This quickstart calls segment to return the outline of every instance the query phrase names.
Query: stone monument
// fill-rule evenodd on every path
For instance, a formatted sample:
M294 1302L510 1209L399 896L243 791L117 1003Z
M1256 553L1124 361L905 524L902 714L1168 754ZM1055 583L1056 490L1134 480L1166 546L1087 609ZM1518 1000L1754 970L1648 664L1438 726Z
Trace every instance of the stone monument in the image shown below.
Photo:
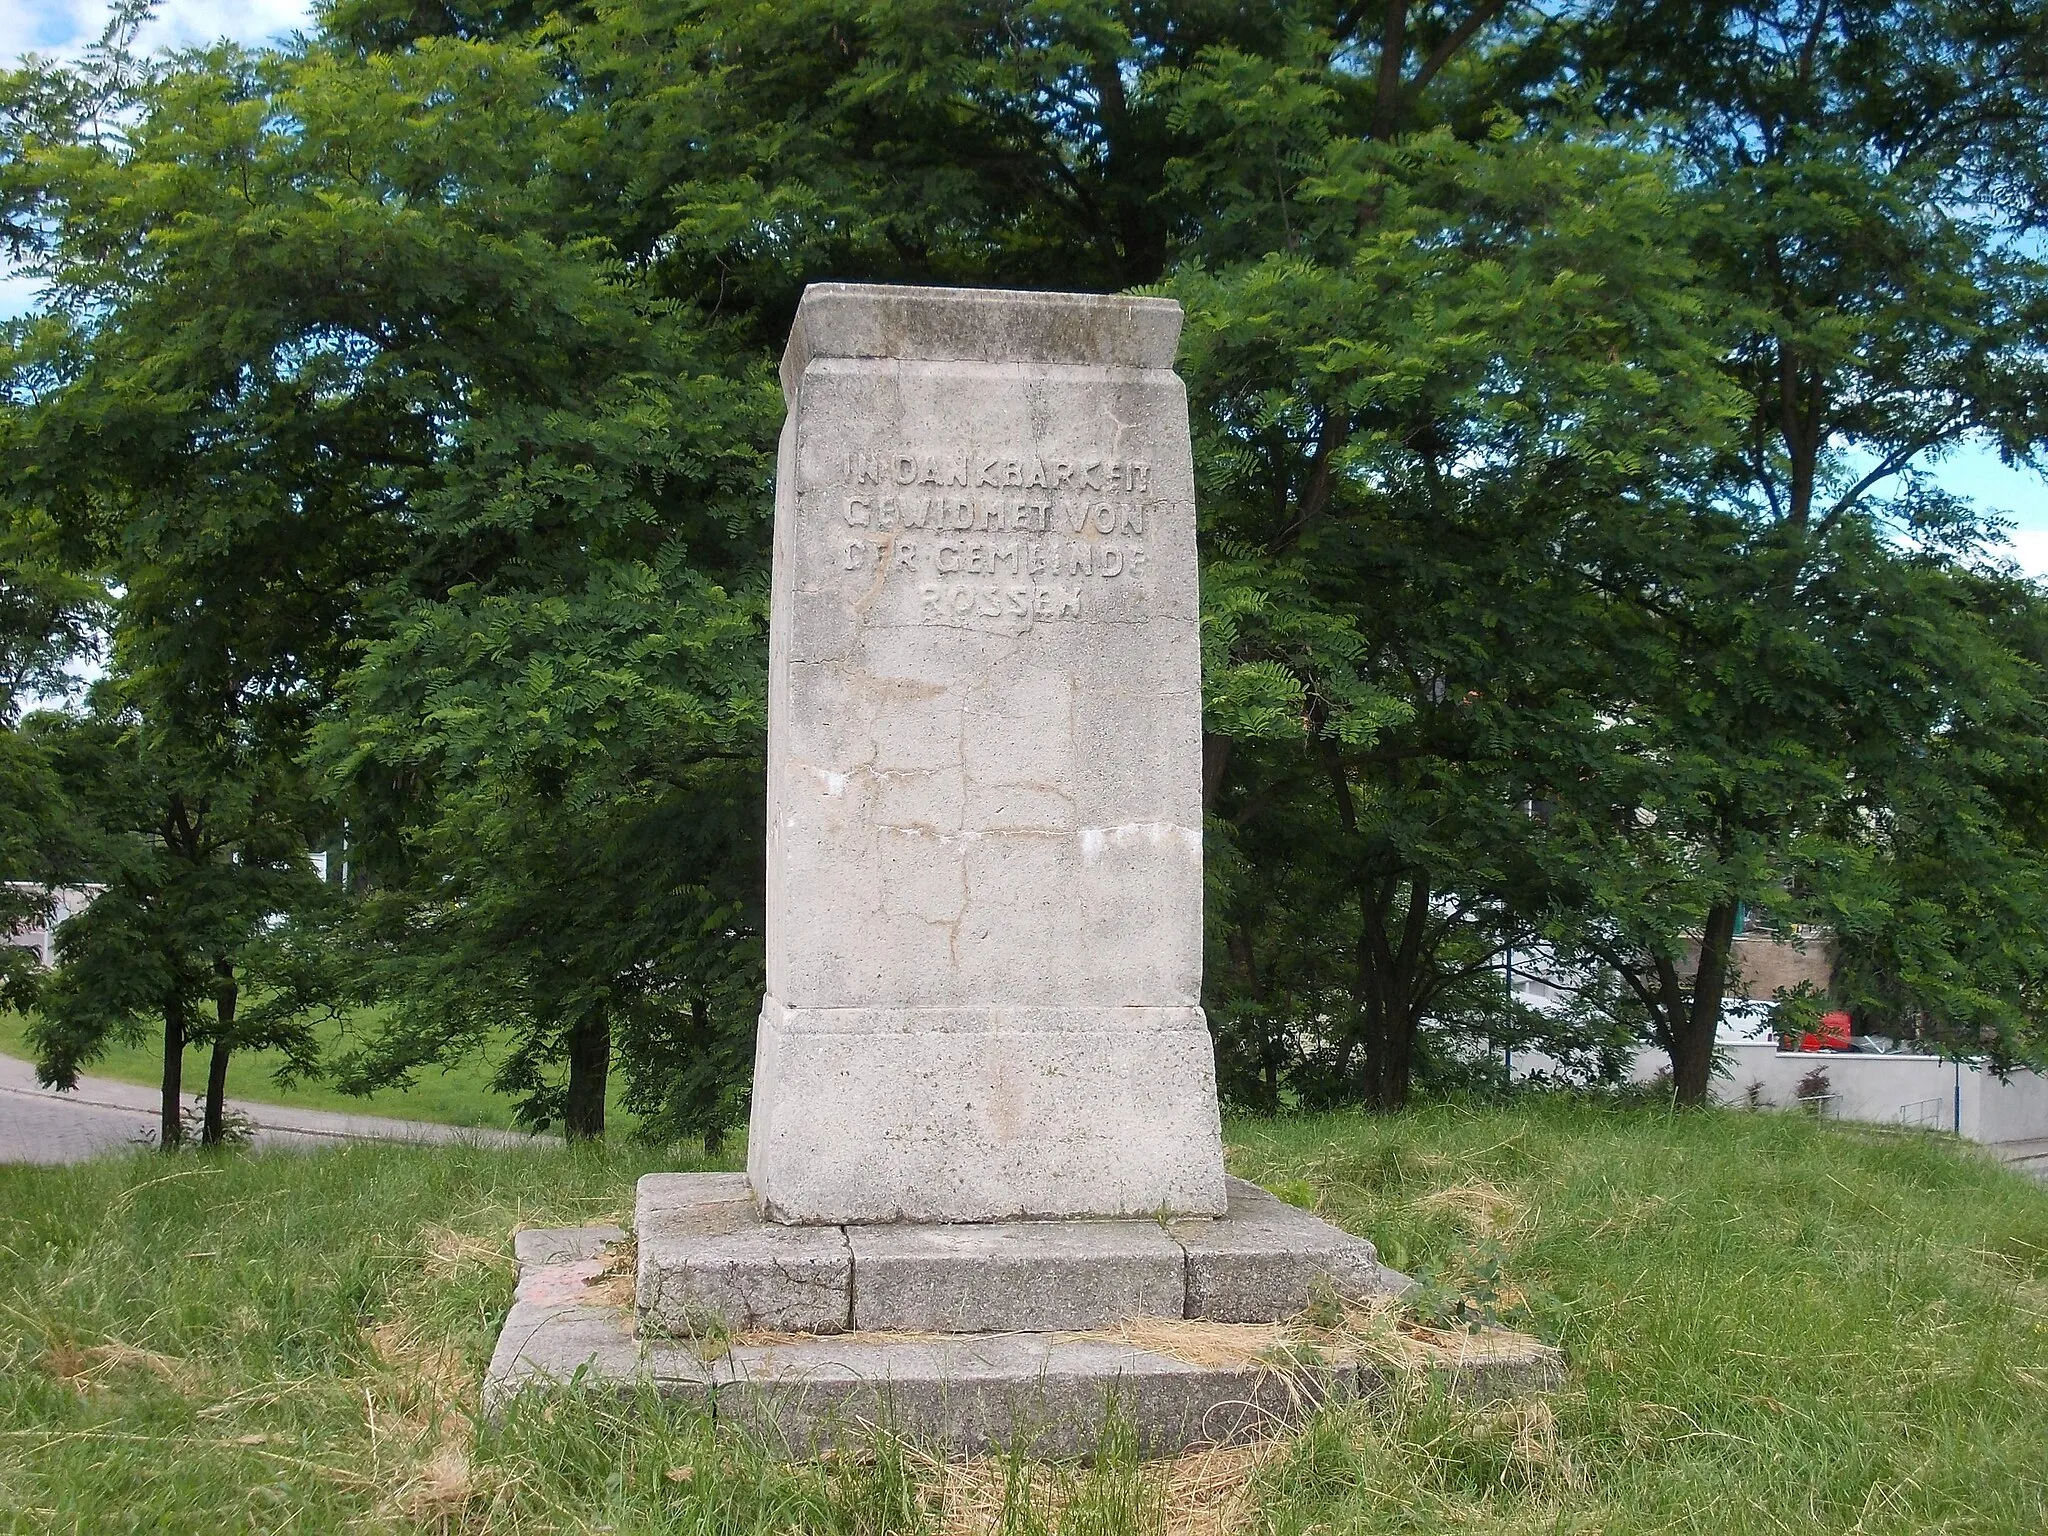
M492 1402L534 1379L648 1380L807 1449L877 1420L966 1449L1030 1432L1042 1448L1083 1450L1114 1399L1153 1451L1243 1436L1384 1380L1377 1366L1323 1334L1299 1366L1283 1326L1319 1298L1358 1299L1404 1287L1367 1243L1224 1173L1211 1043L1201 1010L1200 692L1194 490L1184 390L1171 370L1182 314L1171 300L825 284L805 293L781 369L789 410L778 463L770 665L767 988L760 1019L747 1174L653 1174L637 1189L633 1313L581 1298L615 1229L520 1234L521 1288L490 1373ZM1266 1324L1233 1361L1175 1349L1173 1329L1190 1324Z
M985 1221L1011 1218L1223 1213L1225 1196L1212 1044L1199 1006L1202 954L1200 670L1194 491L1185 391L1171 369L1182 314L1172 300L822 284L807 290L781 369L790 409L780 447L775 531L768 746L767 992L759 1027L748 1174L764 1212L774 1222Z

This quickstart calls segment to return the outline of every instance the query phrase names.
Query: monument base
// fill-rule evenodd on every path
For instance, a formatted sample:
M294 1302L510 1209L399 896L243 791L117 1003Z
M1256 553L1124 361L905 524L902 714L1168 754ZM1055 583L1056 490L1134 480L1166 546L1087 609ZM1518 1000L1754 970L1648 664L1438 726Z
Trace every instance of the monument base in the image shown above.
M759 1023L748 1171L754 1192L771 1221L789 1224L1003 1221L1044 1218L1222 1214L1224 1199L1212 1038L1197 1007L799 1008L765 999Z
M644 1327L678 1337L761 1328L816 1333L895 1331L958 1333L1097 1329L1144 1316L1222 1322L1277 1322L1309 1308L1321 1288L1352 1299L1399 1291L1409 1282L1379 1264L1374 1246L1241 1180L1228 1179L1228 1210L1219 1218L820 1226L782 1226L762 1220L743 1174L647 1174L638 1185L636 1300Z
M1123 1421L1148 1457L1261 1438L1297 1425L1324 1406L1384 1395L1420 1375L1465 1401L1494 1401L1557 1387L1563 1376L1557 1352L1515 1333L1385 1329L1374 1337L1309 1325L1210 1322L1138 1315L1106 1328L1079 1331L806 1333L758 1330L680 1340L643 1325L614 1285L618 1228L519 1233L520 1285L485 1381L485 1411L501 1414L522 1389L571 1383L628 1397L645 1386L761 1437L787 1456L807 1456L888 1433L961 1455L1020 1446L1040 1456L1085 1456L1097 1450L1112 1419Z

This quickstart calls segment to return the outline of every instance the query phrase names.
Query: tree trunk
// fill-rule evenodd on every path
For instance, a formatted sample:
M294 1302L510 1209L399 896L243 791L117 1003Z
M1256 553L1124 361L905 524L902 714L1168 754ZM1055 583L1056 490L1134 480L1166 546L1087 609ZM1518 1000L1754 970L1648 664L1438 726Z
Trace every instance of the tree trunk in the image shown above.
M227 1040L216 1038L212 1044L208 1075L201 1146L211 1148L222 1145L224 1131L224 1100L232 1045Z
M182 1145L183 1133L181 1101L182 1063L186 1033L183 998L175 995L165 1001L160 1119L160 1148L167 1152Z
M1738 903L1730 896L1710 908L1702 934L1690 1010L1674 1031L1672 1058L1674 1098L1679 1105L1698 1105L1707 1102L1712 1072L1715 1040L1728 977L1730 956Z
M217 1029L213 1040L208 1076L202 1136L202 1147L218 1147L222 1142L224 1131L224 1102L238 994L231 963L217 960L215 967L217 979L216 1000Z
M1405 1107L1411 1085L1416 1021L1408 1011L1382 1002L1369 1009L1365 1062L1365 1106L1373 1113L1393 1113Z
M611 1046L608 1016L602 1005L592 1005L585 1010L568 1033L569 1076L563 1118L565 1138L570 1141L601 1140L605 1132L605 1101Z
M691 999L692 1030L699 1050L708 1054L712 1049L710 1016L708 998L700 995ZM725 1126L717 1120L715 1091L707 1101L708 1112L703 1118L701 1133L706 1154L715 1158L722 1150Z
M1420 1013L1418 980L1424 960L1424 942L1433 881L1421 874L1411 872L1398 946L1387 943L1385 918L1372 902L1371 882L1361 882L1360 895L1366 942L1360 947L1361 979L1366 996L1366 1107L1376 1113L1392 1113L1405 1107L1410 1090Z

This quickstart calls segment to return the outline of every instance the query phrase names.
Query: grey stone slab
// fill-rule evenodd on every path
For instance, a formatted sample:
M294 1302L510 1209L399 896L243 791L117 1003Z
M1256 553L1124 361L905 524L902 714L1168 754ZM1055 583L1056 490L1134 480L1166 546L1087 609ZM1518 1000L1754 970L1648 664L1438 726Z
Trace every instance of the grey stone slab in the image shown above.
M952 1224L907 1222L839 1227L782 1226L767 1221L750 1198L746 1177L734 1174L660 1174L641 1181L636 1219L639 1244L638 1300L652 1331L682 1335L761 1328L828 1333L849 1329L966 1332L1100 1328L1137 1316L1276 1323L1303 1311L1323 1284L1352 1297L1399 1290L1409 1282L1378 1264L1373 1246L1242 1181L1232 1180L1230 1212L1219 1219L1101 1221L1063 1220ZM525 1237L528 1248L567 1249L562 1238Z
M641 1380L640 1351L632 1314L621 1306L591 1298L590 1284L606 1274L612 1260L605 1250L625 1237L618 1226L602 1224L579 1228L526 1229L514 1234L519 1270L514 1299L487 1369L483 1390L484 1412L497 1415L518 1394L529 1389L553 1389L578 1381L625 1393ZM695 1371L674 1370L663 1388L669 1396L695 1396L710 1410L713 1373L700 1363Z
M643 1327L677 1336L699 1335L712 1328L761 1328L816 1333L837 1333L850 1326L852 1262L847 1239L837 1227L776 1226L763 1221L742 1175L683 1173L645 1175L638 1185L635 1230L638 1253L635 1294Z
M1380 1265L1373 1244L1284 1202L1257 1186L1233 1177L1228 1181L1229 1209L1221 1220L1172 1222L1171 1231L1187 1255L1187 1318L1226 1322L1266 1322L1287 1319L1305 1310L1323 1283L1342 1295L1360 1296L1398 1291L1410 1284L1406 1278Z
M870 1437L879 1429L966 1455L1020 1445L1041 1456L1087 1455L1097 1449L1116 1419L1147 1455L1171 1455L1197 1445L1235 1444L1298 1423L1322 1403L1349 1393L1344 1367L1309 1370L1197 1365L1117 1342L1042 1334L1004 1334L943 1340L888 1341L867 1337L736 1348L718 1367L715 1407L721 1422L744 1426L784 1454L801 1457Z
M871 1333L684 1343L636 1334L630 1310L586 1300L588 1282L602 1273L607 1259L595 1253L579 1260L526 1266L487 1374L483 1404L495 1415L522 1391L569 1387L628 1394L644 1386L706 1408L723 1424L762 1436L786 1455L804 1456L888 1431L956 1453L974 1454L1017 1444L1043 1456L1091 1455L1113 1423L1149 1455L1170 1455L1194 1446L1230 1443L1286 1431L1326 1403L1385 1392L1416 1373L1335 1355L1323 1359L1304 1353L1209 1365L1109 1336L1061 1332L931 1335ZM1556 1387L1564 1379L1561 1356L1531 1341L1487 1336L1471 1340L1470 1353L1429 1370L1444 1390L1466 1401L1492 1401ZM599 1249L614 1229L585 1229L579 1241L556 1240L554 1249Z
M563 1264L599 1257L607 1246L623 1241L625 1235L622 1229L612 1225L596 1225L587 1227L523 1229L514 1234L515 1259L522 1266L539 1266Z
M531 1388L555 1388L579 1379L607 1388L628 1389L638 1378L639 1351L626 1313L617 1308L594 1306L553 1306L517 1301L507 1316L486 1375L483 1394L485 1412L497 1413L511 1397ZM698 1386L708 1405L710 1381L708 1372ZM674 1390L681 1393L687 1384L678 1378Z
M1171 300L830 284L806 291L782 366L789 411L778 456L768 694L766 990L759 1028L748 1172L769 1219L791 1225L1220 1213L1225 1205L1212 1045L1200 1015L1202 932L1199 643L1194 484L1185 390L1170 368L1182 317Z
M823 357L1069 363L1164 369L1172 365L1182 323L1181 307L1173 301L1099 295L821 283L808 287L783 360L784 389L792 394L811 360Z
M1079 1330L1104 1327L1135 1316L1181 1317L1186 1297L1186 1263L1180 1247L1157 1222L1042 1221L976 1225L852 1227L847 1231L854 1262L854 1328L861 1330L964 1332Z
M1420 1372L1449 1396L1463 1403L1478 1406L1510 1402L1563 1388L1566 1378L1565 1360L1559 1350L1531 1341L1523 1341L1514 1348L1478 1348L1468 1359L1432 1366ZM1395 1389L1401 1381L1411 1379L1416 1373L1395 1370L1382 1364L1359 1360L1354 1367L1352 1390L1359 1399L1370 1399Z

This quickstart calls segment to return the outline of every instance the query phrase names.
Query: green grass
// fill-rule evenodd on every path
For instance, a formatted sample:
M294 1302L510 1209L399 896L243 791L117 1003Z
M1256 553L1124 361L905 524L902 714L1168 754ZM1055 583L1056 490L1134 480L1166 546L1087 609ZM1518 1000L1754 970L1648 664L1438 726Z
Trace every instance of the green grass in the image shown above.
M282 1086L273 1075L285 1060L279 1051L239 1051L230 1058L229 1096L247 1101L357 1114L371 1114L462 1126L512 1129L513 1102L489 1087L496 1062L491 1056L470 1057L443 1068L425 1068L410 1088L385 1088L364 1096L347 1095L316 1079ZM135 1043L116 1043L85 1069L89 1074L152 1087L161 1083L161 1041L148 1037ZM34 1056L25 1038L27 1018L16 1013L0 1010L0 1053L28 1061ZM209 1048L195 1045L185 1053L182 1082L187 1095L205 1090ZM345 1032L362 1030L374 1023L374 1015L366 1012L351 1020L322 1026L322 1045L330 1049L342 1043ZM619 1116L619 1081L615 1075L608 1114Z
M1947 1143L1772 1114L1695 1115L1537 1101L1504 1110L1430 1109L1383 1122L1348 1116L1232 1126L1233 1166L1361 1231L1448 1285L1493 1271L1509 1317L1565 1348L1570 1383L1549 1401L1508 1411L1460 1409L1423 1392L1330 1414L1245 1473L1241 1528L1265 1532L2013 1532L2048 1530L2048 1191ZM941 1501L981 1497L1017 1532L1159 1530L1189 1481L1114 1453L1089 1470L1009 1468L967 1477L893 1446L870 1458L785 1466L691 1412L558 1394L479 1432L466 1417L509 1295L511 1226L621 1217L650 1153L353 1147L308 1157L128 1159L64 1170L0 1169L0 1529L108 1531L870 1532L941 1529Z

